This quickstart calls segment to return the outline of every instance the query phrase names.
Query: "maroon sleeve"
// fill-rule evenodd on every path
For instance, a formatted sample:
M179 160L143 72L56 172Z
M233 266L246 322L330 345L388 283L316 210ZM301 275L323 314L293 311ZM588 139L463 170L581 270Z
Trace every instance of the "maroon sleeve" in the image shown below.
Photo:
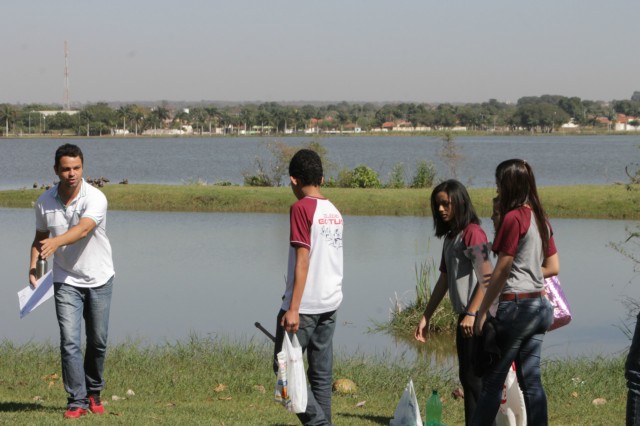
M530 224L530 215L522 215L521 208L507 213L497 233L492 246L492 250L497 254L503 252L510 256L515 256L518 246L519 241L523 234L523 228L526 232ZM524 220L528 223L523 223Z
M292 204L290 211L290 244L294 247L302 247L311 248L311 226L313 218L315 203L310 204L308 199L304 199Z
M487 237L483 229L479 225L475 224L470 224L464 229L462 239L465 247L472 247L484 244L486 244L488 241Z

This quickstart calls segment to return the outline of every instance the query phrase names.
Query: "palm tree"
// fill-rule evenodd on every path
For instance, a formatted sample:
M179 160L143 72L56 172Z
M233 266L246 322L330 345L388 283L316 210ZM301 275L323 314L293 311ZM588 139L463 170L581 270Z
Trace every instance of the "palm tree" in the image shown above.
M182 126L185 125L190 122L190 113L185 110L180 110L174 114L172 125L173 128L178 129L182 129Z
M8 137L9 131L9 126L10 122L15 124L16 114L16 110L12 105L8 104L2 104L0 107L0 120L5 120L5 137Z
M212 132L212 121L214 122L216 127L219 121L220 115L219 109L214 106L210 106L205 108L208 117L209 133L211 136Z
M123 136L126 132L126 123L130 118L132 114L133 110L133 109L132 105L124 105L126 106L121 106L116 110L116 114L119 119L122 119L123 123Z
M191 123L194 128L197 128L200 135L202 135L204 125L207 121L208 115L205 109L201 107L196 107L198 108L193 108L190 112Z
M257 111L256 107L253 105L244 105L240 110L239 115L241 120L244 124L245 128L251 130L256 121Z
M90 135L90 123L93 119L93 115L90 110L84 109L78 113L78 116L79 124L84 122L88 123L86 125L86 136L89 137Z
M219 112L218 117L219 123L222 125L223 129L223 133L226 134L228 130L228 125L232 123L232 119L229 113L228 112L223 110Z
M157 127L164 128L165 121L170 117L169 110L164 106L157 106L151 110L150 114L146 117L145 128L149 128L153 127L154 131L155 135Z
M130 115L130 121L134 123L135 129L135 133L134 133L137 137L138 133L138 127L140 123L144 120L144 114L139 107L135 106L134 106Z

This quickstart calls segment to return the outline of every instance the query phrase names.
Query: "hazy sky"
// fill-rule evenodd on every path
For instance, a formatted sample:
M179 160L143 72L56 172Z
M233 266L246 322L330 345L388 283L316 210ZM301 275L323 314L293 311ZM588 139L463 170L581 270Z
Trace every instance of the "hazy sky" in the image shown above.
M70 102L165 100L283 101L334 101L483 102L491 98L515 102L519 97L555 94L593 100L628 99L640 86L640 54L637 47L640 19L640 0L322 0L170 0L4 0L0 12L0 103L62 103L64 90L64 40L69 42Z

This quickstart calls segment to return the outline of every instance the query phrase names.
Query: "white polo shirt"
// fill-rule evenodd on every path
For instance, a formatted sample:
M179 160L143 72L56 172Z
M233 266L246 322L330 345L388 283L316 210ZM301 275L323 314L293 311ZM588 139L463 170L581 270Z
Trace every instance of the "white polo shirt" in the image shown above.
M54 255L53 270L53 282L60 282L79 287L97 287L105 284L114 274L111 246L106 234L107 199L101 191L86 183L83 178L79 194L67 207L63 204L58 195L58 185L48 190L39 197L35 205L36 223L36 230L43 232L49 232L52 238L66 233L69 229L78 224L81 218L89 218L95 221L96 227L84 238L72 244L58 248Z

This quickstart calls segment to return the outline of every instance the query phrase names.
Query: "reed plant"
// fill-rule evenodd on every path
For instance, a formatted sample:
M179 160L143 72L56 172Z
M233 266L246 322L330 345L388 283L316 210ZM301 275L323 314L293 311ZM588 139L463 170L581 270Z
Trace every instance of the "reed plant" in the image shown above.
M372 330L378 332L384 332L401 337L412 337L415 329L418 324L431 297L438 274L438 270L434 260L431 258L415 265L415 299L405 302L396 298L393 302L389 321L385 323L376 323ZM445 296L438 306L430 320L429 333L438 333L449 334L455 331L457 323L457 315L453 309L449 298Z

